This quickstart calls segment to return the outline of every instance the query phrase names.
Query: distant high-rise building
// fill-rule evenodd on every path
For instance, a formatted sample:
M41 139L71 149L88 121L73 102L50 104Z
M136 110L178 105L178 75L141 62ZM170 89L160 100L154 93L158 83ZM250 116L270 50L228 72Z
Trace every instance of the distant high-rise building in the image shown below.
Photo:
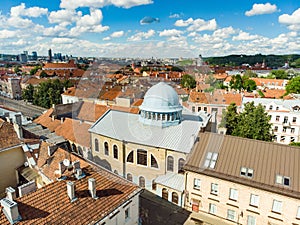
M52 50L50 48L48 51L48 62L52 62Z
M32 60L37 60L38 56L36 51L33 51L32 54Z
M22 62L27 62L28 60L28 58L26 54L23 53L19 55L19 61Z

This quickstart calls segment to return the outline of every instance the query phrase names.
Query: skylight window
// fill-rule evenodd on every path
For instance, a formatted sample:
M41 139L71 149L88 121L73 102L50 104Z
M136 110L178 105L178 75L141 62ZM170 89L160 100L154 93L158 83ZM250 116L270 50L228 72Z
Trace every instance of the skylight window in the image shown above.
M205 168L209 168L214 169L215 167L218 156L218 153L214 152L208 152L206 158L205 163L204 161L204 166Z
M241 170L240 175L243 176L251 178L253 177L253 169L244 167L241 167Z
M280 184L286 186L290 186L290 177L288 177L280 175L276 175L276 181L275 179L276 184Z

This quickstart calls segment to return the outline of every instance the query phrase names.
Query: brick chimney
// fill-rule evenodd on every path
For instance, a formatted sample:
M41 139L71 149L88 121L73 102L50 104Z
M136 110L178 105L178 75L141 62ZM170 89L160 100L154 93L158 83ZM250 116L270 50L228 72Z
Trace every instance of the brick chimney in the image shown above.
M96 192L96 183L94 178L89 178L88 181L88 185L89 191L91 195L92 198L97 199Z
M67 183L67 193L72 203L73 202L77 200L77 198L75 196L75 184L73 182L69 181Z
M11 224L14 224L22 219L20 215L18 210L18 206L16 202L7 198L3 198L0 202L1 202L1 206L3 207L2 211L3 211L6 217Z

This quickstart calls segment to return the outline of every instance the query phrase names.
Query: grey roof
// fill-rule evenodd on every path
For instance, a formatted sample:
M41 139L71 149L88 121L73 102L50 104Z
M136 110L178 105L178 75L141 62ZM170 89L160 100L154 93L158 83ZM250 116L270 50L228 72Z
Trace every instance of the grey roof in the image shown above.
M199 138L199 142L192 151L184 167L185 170L191 171L202 174L227 180L245 185L251 186L273 192L286 195L300 199L300 178L299 174L300 168L300 148L280 144L249 139L225 135L210 133L200 133ZM214 168L206 168L204 165L209 152L218 153L215 166ZM290 186L275 183L276 175L286 176L290 178ZM241 176L241 168L243 167L253 169L253 177L249 177Z
M280 105L287 109L292 110L292 107L298 105L299 107L300 103L299 99L295 100L291 100L289 99L285 100L281 99L277 99L261 98L254 98L244 97L242 101L243 105L249 102L254 102L255 105L261 104L264 105L268 104L273 103L279 106Z
M155 180L155 183L160 184L162 185L170 188L181 192L184 191L184 176L183 174L171 173L166 173L166 174L158 176Z
M171 126L162 128L157 126L145 125L139 121L139 115L112 110L107 111L103 116L99 118L89 130L90 132L111 138L139 144L163 148L185 153L189 153L203 123L202 118L196 115L191 113L184 109L183 112L183 121L178 125Z

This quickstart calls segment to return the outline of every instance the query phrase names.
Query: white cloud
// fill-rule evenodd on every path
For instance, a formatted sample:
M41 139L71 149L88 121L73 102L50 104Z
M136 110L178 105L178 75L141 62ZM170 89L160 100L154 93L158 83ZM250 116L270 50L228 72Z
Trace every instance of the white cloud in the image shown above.
M265 14L269 14L273 13L277 11L277 7L274 3L273 5L269 3L265 3L267 4L255 4L253 5L251 10L245 12L245 15L248 16L252 16Z
M52 43L57 44L67 44L74 43L74 39L70 38L53 38L52 41Z
M26 7L25 3L22 3L18 6L12 7L11 9L11 13L10 13L12 17L18 17L22 16L33 17L39 17L48 13L48 9L46 8L35 7L27 8Z
M35 25L31 20L18 17L11 17L6 20L6 26L14 27L17 28L21 28L21 29L33 27Z
M290 25L287 27L291 30L300 30L300 8L296 9L291 15L285 14L279 16L278 21L283 24Z
M191 18L188 19L184 21L185 20L177 20L174 25L180 27L184 27L188 26L192 24L194 20Z
M168 36L166 37L171 36L178 36L182 34L183 32L179 30L173 29L166 30L166 29L164 30L160 32L159 31L159 36L163 37L164 36Z
M173 14L172 14L168 17L171 18L180 18L181 16L181 14L175 13Z
M217 37L228 38L232 35L236 33L236 29L235 31L232 26L228 27L227 27L215 30L213 33L213 36Z
M60 7L61 8L72 9L76 9L80 7L88 7L101 8L105 6L112 5L119 7L126 8L130 8L134 6L135 6L151 4L154 2L151 0L71 0L73 1L67 0L61 0Z
M17 33L17 31L6 30L6 29L4 30L0 30L0 39L12 38L16 37Z
M146 32L140 32L135 34L128 38L128 41L140 41L144 38L147 39L155 35L156 32L155 31L151 29L152 30L150 30Z
M113 38L118 38L123 36L124 35L124 31L115 31L117 32L114 32L109 36Z
M40 29L44 32L42 32L43 36L51 36L49 37L58 36L66 36L67 32L68 32L67 28L63 25L60 24L53 27L51 27Z
M207 21L206 21L202 19L197 19L192 22L192 25L187 28L188 31L198 31L198 32L200 31L209 30L211 31L216 29L217 28L217 24L215 19L214 19Z
M101 40L106 41L112 40L111 39L111 37L105 37Z
M240 31L238 35L233 37L232 40L237 41L247 41L256 39L260 36L256 35L250 35L249 33L242 31Z
M65 23L70 24L77 21L82 15L82 12L80 11L76 12L75 10L63 9L64 10L53 11L49 14L48 19L50 23Z

